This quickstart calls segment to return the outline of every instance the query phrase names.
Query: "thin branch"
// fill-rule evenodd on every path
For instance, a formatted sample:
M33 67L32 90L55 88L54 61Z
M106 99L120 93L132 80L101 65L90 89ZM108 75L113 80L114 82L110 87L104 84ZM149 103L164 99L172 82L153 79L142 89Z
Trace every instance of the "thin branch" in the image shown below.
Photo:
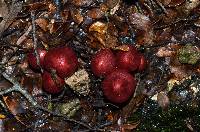
M168 13L167 11L160 1L156 0L155 1L158 5L163 11L167 16Z
M44 111L50 113L50 114L56 116L65 118L63 119L70 122L73 122L77 124L79 124L83 126L91 131L97 131L97 130L92 128L88 125L82 122L72 119L69 118L65 115L54 112L51 111L38 104L36 100L35 102L35 99L24 89L23 89L19 83L20 82L18 82L13 78L9 76L9 75L4 72L3 74L2 72L3 77L12 83L13 85L12 87L2 91L0 91L0 95L4 95L15 91L15 92L19 92L20 93L30 102L33 107Z
M39 57L40 59L38 51L36 50L37 48L37 42L36 31L35 16L35 12L33 11L31 11L32 26L32 38L33 40L34 52L36 56L37 64L40 68L42 73L43 73L43 70L40 64L40 60Z
M70 122L75 122L73 123L79 124L89 129L90 130L94 130L92 131L97 130L90 127L90 126L82 122L72 119L69 118L65 115L54 112L51 111L39 105L37 105L36 108L37 108L44 111L45 112L46 112L54 116L61 117L65 118L63 119Z
M13 85L12 87L0 92L0 96L1 95L7 94L14 91L19 92L34 106L38 105L37 104L37 103L29 93L20 86L19 82L18 82L13 78L9 76L4 72L2 75L4 76L4 78L11 82Z
M16 45L21 45L27 38L32 29L32 25L30 26L29 27L25 33L17 40Z

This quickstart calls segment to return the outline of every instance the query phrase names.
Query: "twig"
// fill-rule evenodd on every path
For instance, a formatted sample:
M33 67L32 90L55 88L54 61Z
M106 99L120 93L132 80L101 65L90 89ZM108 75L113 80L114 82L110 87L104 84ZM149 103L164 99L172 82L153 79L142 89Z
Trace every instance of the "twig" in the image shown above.
M8 94L9 93L14 91L19 92L34 106L38 105L37 104L37 103L29 93L20 86L19 82L17 82L14 78L10 77L5 73L1 74L5 77L4 78L11 82L13 85L12 87L7 89L3 91L0 91L0 95Z
M163 25L159 27L155 26L154 30L160 30L174 25L178 23L183 22L182 26L184 23L184 22L188 22L197 20L199 18L187 18L189 19L185 18L187 19L178 19L175 21L167 25Z
M158 5L163 11L166 15L168 14L167 10L165 8L162 4L162 3L157 0L154 1L158 4Z
M90 127L90 126L82 122L72 119L69 118L65 115L54 112L51 111L39 105L37 105L36 108L37 108L44 111L45 112L46 112L54 116L61 117L65 118L63 119L70 122L75 122L73 123L79 124L89 129L90 130L94 130L92 131L97 130Z
M40 61L39 57L40 59L38 51L36 50L37 48L37 42L36 31L35 16L35 12L33 11L31 11L32 26L32 35L34 50L34 52L36 56L37 61L37 65L40 67L42 74L43 72L43 70L40 64Z
M90 127L90 126L82 122L72 119L71 119L66 116L62 114L56 113L49 110L38 104L36 100L35 102L35 100L27 91L23 89L19 83L19 82L16 81L16 80L5 73L2 73L3 77L12 83L13 85L12 87L2 91L0 91L0 95L4 95L15 91L15 92L19 92L20 93L30 102L33 107L44 111L50 113L50 114L56 116L65 118L63 119L70 122L73 122L77 124L79 124L83 126L91 131L95 131L97 130Z
M29 27L25 33L17 40L16 45L19 45L26 40L29 34L32 29L32 25L30 26Z

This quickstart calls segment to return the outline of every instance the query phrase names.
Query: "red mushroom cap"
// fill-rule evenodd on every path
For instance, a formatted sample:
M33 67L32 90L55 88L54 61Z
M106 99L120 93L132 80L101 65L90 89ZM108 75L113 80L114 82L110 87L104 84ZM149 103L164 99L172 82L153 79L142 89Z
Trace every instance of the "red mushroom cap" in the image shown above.
M111 72L115 69L116 69L116 61L115 57L113 53L110 49L102 49L96 53L93 57L91 61L91 67L92 71L94 74L95 75L101 77L99 76L104 76Z
M39 56L40 66L37 64L37 59L34 51L32 51L32 52L28 54L28 60L29 64L31 67L32 68L36 70L39 70L41 65L42 69L44 65L44 58L47 52L46 50L39 48L35 51L37 51Z
M136 86L136 82L133 76L129 73L124 70L117 69L110 74L103 80L102 85L103 92L106 98L110 101L114 103L123 103L127 101L132 95L134 92Z
M75 53L71 48L67 47L61 47L57 48L54 48L49 50L49 51L46 55L44 59L44 61L45 69L50 72L50 71L55 70L58 76L60 76L62 78L68 77L70 76L77 70L78 66L78 59Z
M63 89L63 87L65 83L63 79L59 77L55 74L50 74L49 72L45 71L44 72L42 76L43 84L43 89L47 92L52 94L56 94L61 92Z
M117 65L118 63L117 67L121 69L124 69L128 71L135 71L138 67L140 63L140 58L139 54L134 46L129 45L129 51L119 51L116 53L117 61Z

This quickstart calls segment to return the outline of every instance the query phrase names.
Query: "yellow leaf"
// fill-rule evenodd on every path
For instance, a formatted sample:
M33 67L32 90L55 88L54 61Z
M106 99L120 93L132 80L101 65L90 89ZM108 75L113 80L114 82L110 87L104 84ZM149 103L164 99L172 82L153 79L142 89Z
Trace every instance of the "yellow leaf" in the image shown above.
M0 115L0 119L5 119L7 117L5 115L1 114Z

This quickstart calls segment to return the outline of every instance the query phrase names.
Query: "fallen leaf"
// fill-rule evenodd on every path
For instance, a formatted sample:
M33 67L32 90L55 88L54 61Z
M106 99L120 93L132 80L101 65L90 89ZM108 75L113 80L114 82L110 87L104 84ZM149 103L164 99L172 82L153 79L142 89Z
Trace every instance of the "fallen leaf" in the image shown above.
M108 28L107 24L106 24L102 22L98 21L94 23L89 27L89 32L98 32L100 34L105 34L106 33Z
M3 17L3 19L0 23L0 37L5 29L6 30L13 21L14 19L21 10L22 8L22 2L15 0L13 0L9 6L8 8L5 3L5 2L1 0L0 7L0 17Z
M16 119L17 120L24 125L25 125L24 122L23 123L17 115L21 113L24 113L25 111L23 107L21 105L16 99L12 99L11 97L7 96L3 96L3 99L6 105L9 110L14 116Z
M70 10L71 15L73 20L78 24L82 23L84 18L83 17L81 14L80 10L76 9L71 9L73 10Z
M122 45L112 48L115 50L128 51L129 51L129 46L127 45Z
M0 119L5 119L7 117L5 115L1 114L0 115Z
M97 19L101 18L105 15L105 11L104 13L101 9L97 8L94 8L90 10L87 12L87 14L90 18Z
M164 109L168 108L170 102L168 97L166 93L162 91L159 93L158 92L157 99L158 103L161 108Z
M123 124L121 127L121 132L126 132L130 131L130 132L134 129L138 127L136 126L138 126L140 122L135 122L137 123L133 123Z
M35 20L36 23L42 30L47 31L48 29L48 27L49 23L47 19L43 18L39 18Z
M132 98L128 104L124 107L121 114L124 118L124 119L128 119L126 118L130 117L130 115L134 113L141 104L143 103L147 96L143 94L139 94L141 95L137 95L137 96Z
M92 47L99 48L113 48L117 46L118 46L118 44L117 33L118 33L115 27L112 23L105 23L98 21L94 23L89 27L89 31L90 33L88 37L89 38L91 42L90 46Z

